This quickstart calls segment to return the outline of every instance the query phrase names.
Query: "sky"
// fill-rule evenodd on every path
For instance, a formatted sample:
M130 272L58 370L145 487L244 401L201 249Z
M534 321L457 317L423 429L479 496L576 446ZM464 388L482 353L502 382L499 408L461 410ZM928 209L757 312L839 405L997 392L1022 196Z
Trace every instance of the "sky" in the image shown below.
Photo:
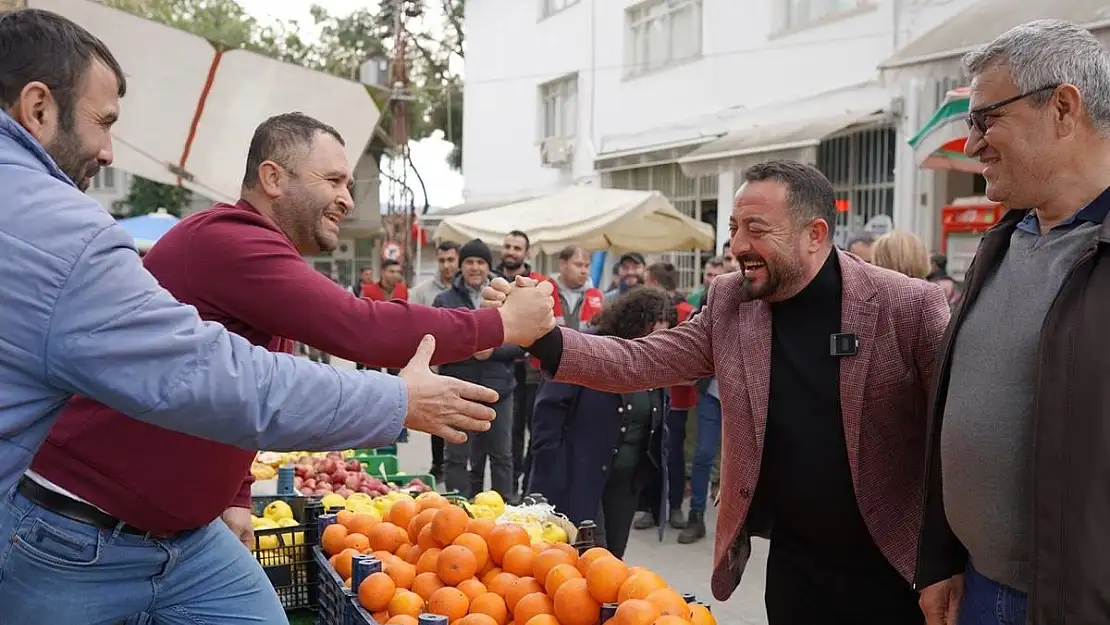
M441 208L462 203L463 179L461 173L453 170L446 162L446 157L453 145L443 139L443 134L438 131L424 140L410 142L410 159L427 186L429 205ZM375 0L236 0L246 11L261 21L296 20L300 25L302 38L311 40L318 36L312 24L310 9L313 4L321 5L331 13L343 14L377 3ZM410 165L404 178L413 189L416 207L422 208L424 204L424 194L416 180L416 175ZM384 173L400 178L401 168L390 163L388 159L383 159L382 168ZM384 207L390 200L390 184L384 179L382 183L381 201Z

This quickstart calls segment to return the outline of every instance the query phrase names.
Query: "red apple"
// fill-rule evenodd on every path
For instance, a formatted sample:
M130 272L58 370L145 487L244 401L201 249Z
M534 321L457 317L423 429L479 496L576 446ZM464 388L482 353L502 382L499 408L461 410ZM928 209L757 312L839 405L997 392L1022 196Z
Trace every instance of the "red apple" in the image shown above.
M332 492L333 488L331 484L326 482L318 482L316 489L319 492Z
M334 491L335 493L340 495L346 498L350 495L351 491L344 486L341 486Z
M334 458L328 457L323 462L321 468L322 471L329 474L333 474L337 470L338 466L336 461Z
M295 489L300 489L303 485L304 480L303 478L299 476L295 476L293 481Z
M342 468L337 468L335 471L331 472L332 480L333 483L344 483L348 475L346 470Z
M358 472L362 471L362 464L358 460L353 459L346 461L345 467L347 471L352 472Z
M357 490L361 482L357 475L349 474L345 481L346 487L353 490Z

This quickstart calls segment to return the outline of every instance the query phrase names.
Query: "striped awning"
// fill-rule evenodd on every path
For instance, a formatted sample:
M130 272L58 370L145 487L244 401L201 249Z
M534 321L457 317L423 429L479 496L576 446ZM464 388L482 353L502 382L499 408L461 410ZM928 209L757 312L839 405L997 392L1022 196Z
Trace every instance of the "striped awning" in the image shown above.
M967 127L966 118L969 108L969 92L967 88L960 88L948 92L943 103L924 126L908 141L914 151L915 161L920 168L926 169L963 171L973 173L981 173L983 167L981 163L964 155L964 149L967 139Z

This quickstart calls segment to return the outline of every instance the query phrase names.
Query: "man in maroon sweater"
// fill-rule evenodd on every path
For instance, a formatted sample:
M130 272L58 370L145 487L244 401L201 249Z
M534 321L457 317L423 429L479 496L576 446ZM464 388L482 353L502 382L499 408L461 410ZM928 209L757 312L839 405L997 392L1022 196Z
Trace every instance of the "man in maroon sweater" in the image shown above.
M80 601L57 602L54 598L76 592L86 607L78 622L114 623L146 611L159 623L285 623L286 617L270 584L251 554L231 537L227 526L246 544L251 541L249 468L255 452L191 437L131 419L87 398L74 398L63 413L36 457L24 485L71 510L83 505L82 519L60 518L41 551L15 550L3 568L5 595L19 590L16 622L76 622L68 609ZM203 318L217 321L256 344L287 353L297 340L339 357L381 367L404 367L426 333L439 338L432 363L456 362L511 340L530 342L551 317L550 293L518 302L514 312L499 315L495 310L459 311L360 299L311 268L300 256L336 248L340 221L351 208L351 173L340 136L334 129L296 112L271 118L258 127L250 147L241 200L235 205L221 204L178 223L144 258L146 268L178 299L196 307ZM448 428L429 428L427 423L384 424L392 438L407 424L461 443L466 436Z

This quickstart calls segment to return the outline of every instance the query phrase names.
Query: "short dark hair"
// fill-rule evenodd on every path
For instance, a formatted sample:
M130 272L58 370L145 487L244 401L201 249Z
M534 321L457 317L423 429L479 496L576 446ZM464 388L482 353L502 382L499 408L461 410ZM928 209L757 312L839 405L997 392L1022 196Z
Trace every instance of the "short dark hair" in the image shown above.
M519 230L511 230L506 236L523 238L525 241L525 246L526 250L530 249L530 239L528 235L524 232Z
M580 252L584 254L587 252L581 246L573 245L568 245L558 252L558 260L563 261L568 261Z
M460 245L453 241L441 241L436 248L437 252L443 252L454 251L458 252Z
M672 263L661 261L653 263L646 268L646 274L665 291L670 292L677 290L677 272L675 267Z
M256 128L249 147L243 183L243 187L252 188L259 182L258 169L263 162L271 161L286 169L293 169L297 161L307 153L317 134L322 133L329 135L345 146L343 138L335 128L300 112L292 112L273 116L264 121Z
M715 256L711 258L706 262L706 266L711 266L720 267L724 266L724 261L723 257L719 256Z
M797 224L816 219L823 219L828 225L828 238L831 243L835 228L836 216L836 199L834 189L828 179L815 167L794 161L784 160L773 160L753 165L744 171L744 181L749 182L778 181L786 186L788 207Z
M393 266L399 266L400 262L396 260L392 259L384 259L381 264L381 269L383 272L387 269Z
M677 313L674 300L660 288L637 286L619 296L593 319L592 324L597 334L632 339L644 336L650 326L660 321L667 321L672 327L677 324Z
M936 253L931 255L931 262L937 266L941 271L946 271L948 259L947 259L946 255L940 253Z
M81 26L58 14L40 9L21 9L12 11L0 12L0 104L5 110L14 107L24 87L31 82L39 81L48 86L58 103L60 116L59 122L63 129L71 130L76 122L76 106L80 88L94 60L100 61L111 70L117 81L117 93L120 98L125 96L127 88L126 78L117 60L102 41Z
M373 272L373 268L369 266L362 266L359 271L360 273L368 271Z

